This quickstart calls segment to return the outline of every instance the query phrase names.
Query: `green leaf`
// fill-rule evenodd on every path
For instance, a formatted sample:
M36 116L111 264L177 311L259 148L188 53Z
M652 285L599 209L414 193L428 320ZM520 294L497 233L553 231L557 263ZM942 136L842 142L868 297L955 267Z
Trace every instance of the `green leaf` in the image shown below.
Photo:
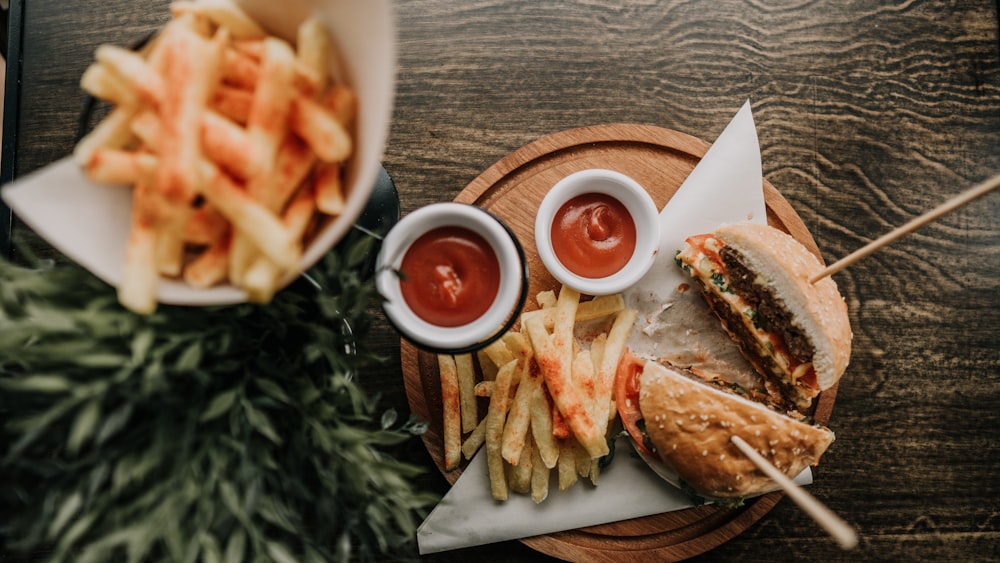
M74 422L69 436L67 442L67 450L72 455L77 453L84 442L92 436L100 420L101 411L99 401L95 400L91 400L87 404L78 414Z
M394 409L387 409L383 414L381 420L381 429L390 429L396 422L398 418L398 412Z
M53 375L31 375L22 377L9 379L0 379L0 388L8 391L28 393L34 392L41 393L64 393L70 390L72 387L70 380L63 376Z
M283 441L274 428L268 416L262 411L255 408L247 401L243 401L244 412L251 426L261 434L276 444L281 445Z
M227 543L225 553L225 563L242 563L245 557L246 545L246 534L242 529L238 529L231 534Z
M200 535L199 541L201 548L201 559L203 563L222 563L222 553L218 542L212 534L207 532Z
M201 414L199 418L199 422L204 422L212 420L227 412L233 405L240 390L235 388L216 395L205 410Z
M144 363L154 343L155 338L155 334L153 330L147 328L137 332L133 338L131 344L131 360L132 364L137 365Z
M203 355L203 344L201 340L196 340L189 345L181 354L174 367L179 372L185 372L194 370L200 366Z
M278 563L298 563L298 559L294 557L285 545L270 540L267 544L267 551L269 556Z
M255 385L270 397L283 403L290 404L293 402L286 393L277 383L270 379L259 377L254 380Z
M49 528L48 537L51 539L57 536L71 519L77 514L83 503L83 495L77 492L66 498L57 512Z
M373 246L374 240L373 238L365 238L349 250L346 261L349 268L355 268L363 264L368 258Z

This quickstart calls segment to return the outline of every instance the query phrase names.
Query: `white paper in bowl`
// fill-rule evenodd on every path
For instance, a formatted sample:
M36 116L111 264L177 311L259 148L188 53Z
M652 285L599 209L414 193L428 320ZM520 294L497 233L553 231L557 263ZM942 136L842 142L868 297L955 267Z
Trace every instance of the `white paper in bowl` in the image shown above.
M394 97L396 62L396 37L391 2L387 0L236 0L265 29L294 43L298 25L310 15L315 15L329 30L341 56L333 70L357 93L358 107L354 152L345 168L346 207L342 215L329 222L305 250L300 265L301 272L310 267L344 237L366 205L374 187L388 135ZM89 180L71 158L67 157L7 185L0 194L5 202L20 219L56 249L116 288L122 276L131 209L131 191L129 187L97 184ZM244 291L231 285L222 285L206 289L193 288L181 281L160 279L156 296L161 303L198 306L244 302L247 297Z

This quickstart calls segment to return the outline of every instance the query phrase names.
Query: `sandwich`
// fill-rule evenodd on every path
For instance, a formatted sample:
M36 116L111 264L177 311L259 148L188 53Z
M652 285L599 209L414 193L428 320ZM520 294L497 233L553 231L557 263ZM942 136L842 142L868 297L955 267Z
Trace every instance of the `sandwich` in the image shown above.
M677 252L676 259L679 266L693 277L713 313L720 319L725 330L738 345L742 354L764 378L764 389L760 392L776 407L797 409L804 413L809 411L813 400L819 393L835 386L849 363L852 336L846 304L834 281L827 277L810 284L810 279L823 269L821 262L793 237L773 227L751 223L738 223L722 227L712 233L688 237L686 247Z
M710 377L648 360L626 353L619 365L616 377L616 400L621 420L637 449L651 465L659 463L676 474L682 488L712 499L733 501L775 490L779 487L768 477L730 441L732 436L739 436L784 474L792 479L809 465L815 465L834 439L833 431L812 422L798 411L782 412L742 395L739 388L726 384L722 378Z

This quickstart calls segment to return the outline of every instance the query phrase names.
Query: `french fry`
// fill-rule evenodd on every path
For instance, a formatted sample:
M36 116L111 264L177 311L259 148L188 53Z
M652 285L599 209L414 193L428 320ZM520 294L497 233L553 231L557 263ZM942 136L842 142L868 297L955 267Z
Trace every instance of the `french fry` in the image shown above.
M544 501L548 496L551 472L549 467L544 464L541 459L539 450L536 448L531 449L532 468L531 477L531 495L532 499L536 504Z
M553 410L546 392L540 384L533 388L533 392L530 398L531 404L531 431L532 437L539 451L540 456L545 466L551 469L555 466L559 457L559 445L553 425Z
M601 357L601 362L597 370L597 384L594 404L597 409L594 416L596 421L602 429L602 434L606 432L609 420L613 418L612 398L615 374L618 364L625 349L627 340L637 318L638 312L633 309L625 309L618 313L605 341Z
M477 382L474 389L474 393L476 397L489 397L492 395L495 381L489 380Z
M592 456L583 445L577 442L573 449L575 455L577 472L580 477L586 478L590 476L591 464Z
M487 462L491 485L491 494L495 500L506 500L509 494L505 476L504 462L501 454L503 429L509 407L511 386L518 364L517 360L512 360L499 369L496 381L496 386L491 396L487 417L486 442Z
M344 86L343 84L334 84L321 100L321 104L331 112L339 123L347 130L351 129L354 123L357 112L357 99L353 90Z
M169 204L188 205L196 198L199 183L198 164L202 158L201 129L202 115L212 92L220 78L219 66L226 34L209 41L183 26L170 22L161 37L165 71L163 80L172 86L170 94L164 95L160 107L160 165L158 169L157 187Z
M244 286L251 301L261 303L269 302L275 293L282 272L275 263L263 256L257 256L248 270L244 278ZM293 239L300 239L314 216L315 208L315 193L310 189L304 187L286 209L282 218L282 224Z
M164 78L160 76L150 64L137 53L124 48L110 45L101 45L95 51L95 59L106 69L123 82L134 94L138 100L147 105L158 106L162 100L162 93L165 89Z
M516 359L503 339L500 339L488 345L484 350L486 354L496 366L501 367Z
M575 440L571 438L559 441L559 452L557 468L559 490L564 491L570 488L578 480L578 476L576 468L576 458L574 450Z
M511 405L503 432L501 450L503 459L513 465L518 465L523 456L523 452L527 442L529 426L531 419L531 396L540 383L540 377L535 363L531 361L520 361L521 375L519 384Z
M228 255L231 238L228 228L225 233L217 238L206 250L202 252L184 268L183 279L193 287L202 288L210 287L220 283L227 277Z
M83 167L90 159L95 151L100 148L120 149L129 145L135 138L132 131L131 122L133 117L136 113L136 108L131 106L120 106L111 111L107 117L103 120L75 146L73 154L74 160Z
M462 454L467 459L471 459L483 444L485 442L486 426L487 419L483 418L462 444Z
M550 408L549 411L551 420L552 434L556 439L565 439L573 436L573 432L570 428L566 420L560 411L556 408ZM550 405L553 405L553 400L549 391L545 387L545 396Z
M253 102L253 93L252 89L233 86L226 84L221 84L214 93L209 104L213 110L239 124L246 125L250 112L250 108Z
M315 79L319 87L323 88L330 78L329 73L331 67L333 46L328 34L317 19L309 18L299 26L297 34L297 58L302 67L315 75Z
M523 494L529 494L531 491L532 481L535 467L531 453L533 450L530 440L524 447L523 462L519 464L509 465L507 473L508 477L510 490L516 493Z
M291 125L297 134L303 138L322 161L327 162L338 162L346 158L352 152L352 140L350 135L344 127L336 118L317 102L305 97L300 96L295 98L291 108Z
M99 147L92 152L89 159L83 166L89 178L96 182L111 184L122 184L133 185L141 182L147 184L155 180L158 158L150 153L124 150L115 148Z
M480 350L476 352L478 361L483 379L482 383L491 382L495 380L498 367L489 356L485 350L480 349Z
M81 89L95 97L112 103L119 106L133 106L139 103L139 96L121 77L109 70L107 66L100 63L93 63L85 71L81 77L80 83Z
M595 401L596 385L594 368L589 351L580 351L574 357L572 365L572 380L583 396L591 416L596 421L598 420L596 410ZM602 410L600 415L604 416Z
M601 469L601 459L591 459L590 462L591 466L589 470L589 474L588 476L593 486L597 486L599 484Z
M154 208L155 190L144 184L139 184L134 191L130 234L126 250L125 267L122 280L118 289L118 297L123 306L142 314L147 314L153 311L156 305L156 291L158 274L155 260L157 239L156 224L158 220Z
M611 315L616 314L624 309L624 302L621 294L612 294L614 295L599 296L589 301L580 302L576 310L574 320L578 323L597 319ZM554 327L555 321L555 311L554 307L548 307L531 313L537 313L543 316L545 327L550 329Z
M228 238L229 225L224 216L219 213L213 206L206 204L195 209L189 216L182 233L184 240L195 245L210 245L224 237Z
M341 177L341 165L336 162L322 163L317 167L314 180L317 193L317 207L324 213L331 216L337 216L343 213L346 203Z
M478 416L477 401L475 393L475 376L472 357L470 354L455 355L455 360L458 371L458 377L461 406L461 416L463 433L467 433L473 431L478 423Z
M547 290L538 293L536 296L536 302L541 309L552 308L556 306L557 301L555 292L552 290Z
M241 39L265 37L266 33L251 17L236 4L230 0L201 0L197 2L177 1L170 3L170 11L175 17L187 14L195 14L209 19L216 25L229 29L234 38Z
M438 361L443 409L443 438L445 465L446 470L451 471L458 467L461 457L461 429L458 369L455 363L454 357L447 355L438 355Z
M577 439L592 457L600 457L608 454L608 448L603 431L596 423L588 411L586 397L572 382L573 329L575 314L579 301L579 293L565 286L561 289L556 307L555 328L549 349L542 353L536 348L536 357L547 387L559 412ZM533 346L535 345L535 335L529 330ZM533 320L532 324L538 324L542 319Z

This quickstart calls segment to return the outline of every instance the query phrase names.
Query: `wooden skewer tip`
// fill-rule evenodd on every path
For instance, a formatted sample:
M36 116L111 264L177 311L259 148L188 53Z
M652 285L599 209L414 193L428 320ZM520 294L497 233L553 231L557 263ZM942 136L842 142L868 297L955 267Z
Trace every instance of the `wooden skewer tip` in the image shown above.
M832 536L843 549L852 549L858 545L858 537L856 532L851 526L813 496L802 488L776 468L739 436L733 435L730 441L760 469L783 489L790 498Z

